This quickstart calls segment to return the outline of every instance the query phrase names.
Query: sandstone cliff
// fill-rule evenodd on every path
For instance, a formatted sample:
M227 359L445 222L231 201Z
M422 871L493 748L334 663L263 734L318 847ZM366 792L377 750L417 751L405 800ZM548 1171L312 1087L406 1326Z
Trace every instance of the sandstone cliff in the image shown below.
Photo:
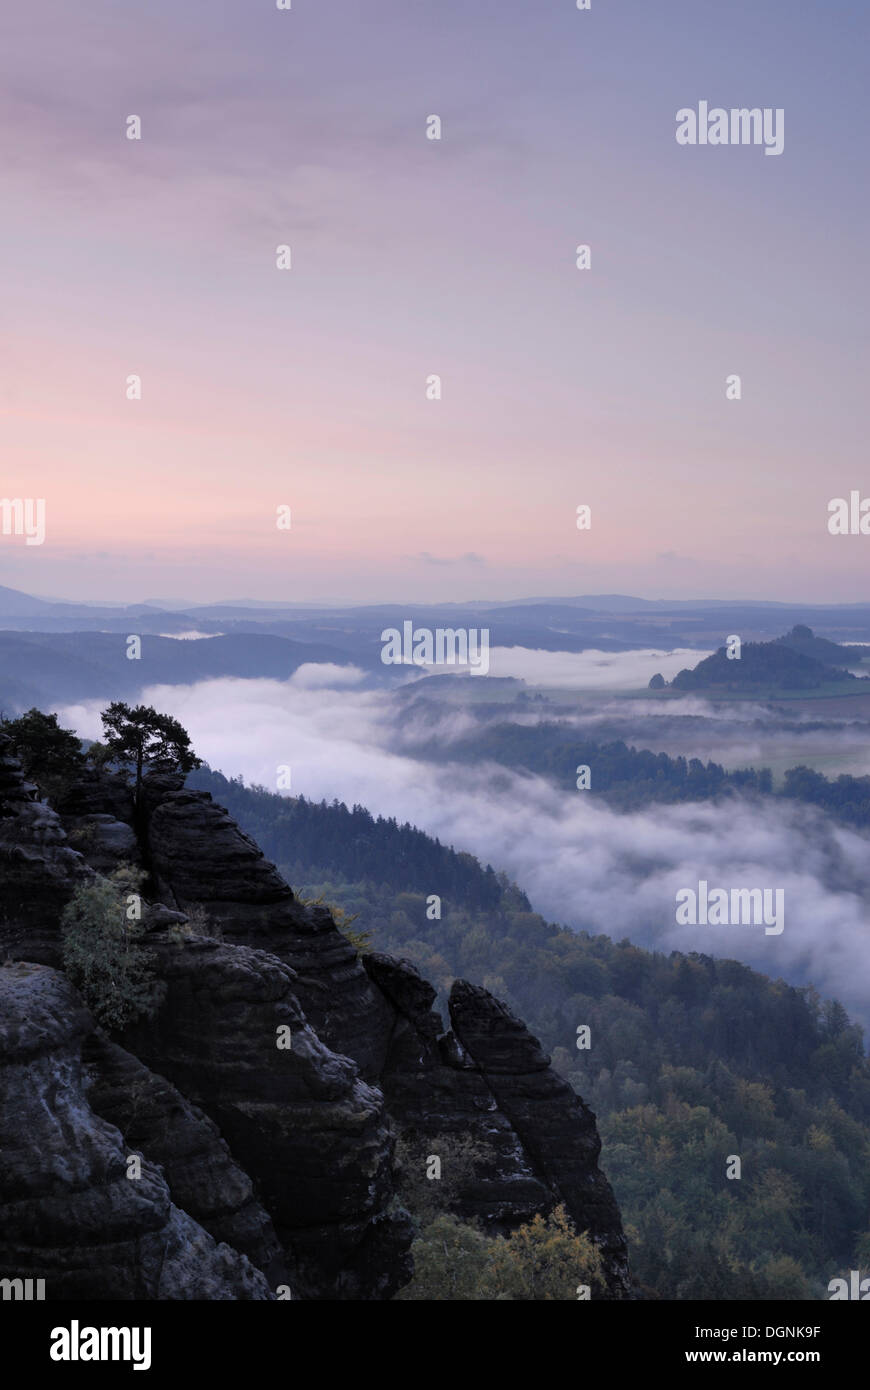
M408 962L357 953L324 908L303 905L255 845L207 794L187 790L179 777L151 775L139 817L119 780L91 774L63 800L59 814L35 800L0 735L0 948L7 962L0 986L0 1277L45 1277L49 1297L272 1298L279 1287L301 1298L385 1299L410 1278L412 1225L398 1198L397 1138L431 1147L446 1135L474 1139L476 1166L454 1198L456 1212L502 1232L562 1202L579 1230L588 1230L602 1253L610 1298L632 1297L624 1239L613 1194L598 1166L600 1144L593 1114L557 1075L524 1025L484 990L458 980L451 992L449 1029L433 1008L435 991ZM111 1040L98 1030L60 970L60 915L76 884L122 860L141 862L149 875L149 939L166 992L158 1013ZM126 1176L129 1156L141 1157L141 1178Z

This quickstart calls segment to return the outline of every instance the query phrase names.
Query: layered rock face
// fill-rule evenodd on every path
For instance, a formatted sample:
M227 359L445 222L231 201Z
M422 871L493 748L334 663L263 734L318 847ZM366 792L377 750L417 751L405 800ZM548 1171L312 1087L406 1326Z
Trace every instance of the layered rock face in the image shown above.
M48 805L36 799L36 788L25 781L20 765L10 752L11 740L0 733L0 958L10 957L59 964L59 917L78 883L90 873L81 855L71 848L59 816Z
M631 1297L623 1233L610 1187L597 1165L600 1145L593 1115L559 1077L521 1022L482 989L456 981L450 1000L450 1029L434 1010L435 990L409 963L372 952L361 959L323 906L302 904L254 843L210 797L165 774L148 776L133 841L133 803L119 781L90 775L63 802L63 820L69 830L97 827L83 838L83 855L70 850L59 817L36 802L0 743L0 865L15 869L0 889L3 940L11 956L57 961L60 911L77 883L138 854L150 877L147 939L166 992L159 1011L112 1041L96 1030L62 975L33 965L0 970L11 1014L0 1029L0 1136L14 1143L0 1170L1 1274L51 1279L55 1296L268 1298L280 1285L307 1299L389 1299L410 1278L412 1226L399 1198L402 1176L394 1151L437 1153L439 1142L472 1141L475 1162L453 1198L457 1213L503 1232L563 1202L579 1230L589 1231L603 1255L610 1298ZM143 1177L136 1184L126 1177L125 1157L140 1153ZM22 1147L16 1136L24 1123L33 1126L33 1147ZM21 905L30 874L37 905Z
M374 952L365 957L365 967L374 984L392 1006L393 1022L388 1053L380 1078L388 1108L402 1134L417 1152L438 1155L445 1142L469 1140L480 1157L471 1176L458 1193L457 1212L465 1218L476 1218L496 1230L505 1230L554 1207L553 1194L534 1170L507 1116L501 1112L484 1076L453 1034L445 1034L440 1016L431 1008L437 991L409 964Z
M128 1176L130 1154L119 1131L99 1117L89 1105L83 1081L81 1049L94 1024L65 978L49 967L20 963L0 968L0 1278L45 1279L47 1299L79 1298L156 1299L268 1299L271 1295L265 1277L245 1257L226 1244L219 1244L189 1215L174 1205L161 1169L144 1158L139 1176Z
M129 1029L125 1037L138 1056L166 1074L188 1099L211 1115L241 1165L254 1178L288 1251L296 1283L307 1296L386 1297L399 1287L408 1269L404 1256L410 1237L406 1217L387 1214L393 1191L391 1162L393 1141L381 1093L363 1082L353 1061L328 1049L307 1022L294 993L295 972L278 958L257 950L197 937L185 943L154 941L169 993L156 1021ZM377 1268L376 1247L393 1256Z
M631 1293L627 1254L619 1213L610 1185L598 1167L601 1143L593 1113L550 1065L538 1042L508 1008L480 988L463 981L454 981L448 1004L454 1031L482 1075L499 1108L517 1134L536 1171L565 1206L577 1226L590 1232L604 1257L609 1288L616 1297Z
M183 1096L167 1079L150 1071L138 1059L100 1033L92 1033L84 1040L83 1055L86 1092L91 1109L121 1132L127 1152L139 1152L161 1167L174 1204L184 1210L215 1239L246 1255L251 1263L266 1274L272 1287L289 1282L284 1255L268 1213L258 1201L249 1175L236 1163L217 1126Z
M360 959L323 907L300 905L275 869L207 793L182 789L180 778L149 778L148 850L162 896L186 911L200 912L221 929L224 940L257 942L295 969L292 990L320 1039L358 1064L362 1076L379 1087L399 1134L413 1141L437 1144L438 1138L470 1138L481 1157L474 1174L459 1196L459 1212L503 1231L563 1202L578 1228L589 1231L603 1253L611 1297L631 1296L624 1234L612 1190L598 1167L600 1145L594 1115L555 1072L526 1027L484 990L456 981L450 1000L452 1030L447 1032L433 1006L436 991L409 963L373 953Z
M87 769L56 807L72 847L79 851L90 866L103 874L111 873L120 863L140 865L141 856L136 835L133 829L134 803L132 792L120 775L100 775L94 770Z
M307 1018L325 1044L354 1058L366 1079L376 1080L385 1058L392 1017L370 985L354 947L338 932L326 907L300 904L287 884L252 839L243 833L226 810L213 802L209 793L184 789L182 777L150 775L145 781L147 851L161 901L195 915L198 929L219 932L223 939L258 947L278 956L296 971L295 992Z

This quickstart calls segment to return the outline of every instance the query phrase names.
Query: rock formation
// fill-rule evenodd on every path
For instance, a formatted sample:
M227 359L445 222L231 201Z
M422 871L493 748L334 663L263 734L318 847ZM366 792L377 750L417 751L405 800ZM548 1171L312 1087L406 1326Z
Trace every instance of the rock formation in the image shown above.
M63 799L60 816L35 799L0 736L0 937L6 958L47 964L8 965L0 973L0 1277L45 1277L58 1297L269 1298L281 1286L306 1299L385 1299L410 1278L412 1226L398 1196L397 1139L428 1148L450 1137L474 1140L475 1168L454 1198L456 1213L502 1233L562 1202L579 1230L588 1231L601 1250L610 1298L632 1297L619 1212L598 1162L600 1144L593 1114L557 1075L523 1024L484 990L457 980L450 997L450 1029L433 1009L435 990L410 964L374 952L361 958L324 907L302 904L255 844L207 794L186 789L180 776L148 776L139 815L119 780L91 773ZM58 967L61 912L77 884L123 859L140 861L148 873L147 937L166 991L159 1011L111 1040L98 1031ZM141 1156L142 1178L126 1177L128 1156Z
M46 1298L266 1299L272 1296L265 1276L234 1248L216 1242L191 1216L174 1205L161 1168L144 1158L138 1176L129 1176L131 1155L119 1131L99 1117L87 1103L80 1050L94 1023L63 976L47 966L20 963L0 968L0 1277L46 1280Z
M234 1160L216 1125L192 1104L165 1078L150 1071L135 1057L100 1033L92 1032L85 1039L83 1053L86 1097L93 1111L121 1132L127 1152L138 1152L161 1167L174 1204L185 1211L218 1242L226 1244L248 1257L252 1264L265 1273L273 1287L288 1281L283 1252L268 1214L256 1198L251 1179Z
M59 918L77 883L89 873L82 856L70 847L59 816L45 803L37 800L36 788L26 782L19 764L12 755L9 737L0 733L0 959L8 957L53 963L59 963Z

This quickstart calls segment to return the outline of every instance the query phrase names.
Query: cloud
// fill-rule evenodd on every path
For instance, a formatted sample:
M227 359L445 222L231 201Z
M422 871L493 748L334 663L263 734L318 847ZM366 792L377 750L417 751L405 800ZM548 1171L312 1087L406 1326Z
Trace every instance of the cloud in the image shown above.
M556 652L517 647L496 647L490 651L490 673L495 676L521 678L531 685L597 690L641 689L647 686L651 676L659 672L668 680L685 667L693 667L710 652L691 649L676 649L672 651L645 650L622 652L607 652L589 649L580 653Z
M195 748L215 769L275 788L278 765L292 766L292 794L362 803L376 813L403 819L507 872L527 891L536 909L554 921L660 950L698 951L741 960L762 971L840 998L853 1015L870 1024L870 952L868 948L870 861L867 836L837 826L813 808L782 802L658 805L637 813L618 815L584 792L558 790L543 779L492 766L455 762L439 766L417 760L405 747L399 727L403 709L392 692L337 688L334 674L327 686L311 686L305 674L302 681L220 680L187 687L149 687L143 699L176 716L190 731ZM766 936L762 927L677 926L675 916L677 890L696 886L701 878L713 886L782 888L785 894L785 929L781 936ZM90 738L99 735L98 703L62 709L62 720ZM467 714L455 717L458 732Z
M295 688L308 690L321 689L333 689L360 684L366 680L366 673L360 668L353 666L341 666L330 663L306 663L297 668L288 683Z
M436 556L427 551L423 551L411 558L429 565L440 566L450 566L464 564L483 565L487 563L485 557L474 552L470 551L456 557Z
M577 732L578 737L603 743L621 740L632 746L719 763L727 769L770 766L778 777L786 768L804 764L832 776L845 772L855 776L870 774L870 732L866 721L855 718L817 718L810 709L784 713L782 707L752 702L708 701L691 694L667 701L646 696L607 698L572 702L555 694L543 705L503 706L498 714L489 711L467 718L456 738L472 732L482 719L505 720L524 726L556 721ZM402 729L410 748L417 729L417 724ZM448 722L443 723L443 738L450 739ZM417 741L426 742L424 723ZM425 682L418 691L426 696Z
M655 557L656 561L668 564L689 565L698 563L691 557L683 555L671 550L656 553Z

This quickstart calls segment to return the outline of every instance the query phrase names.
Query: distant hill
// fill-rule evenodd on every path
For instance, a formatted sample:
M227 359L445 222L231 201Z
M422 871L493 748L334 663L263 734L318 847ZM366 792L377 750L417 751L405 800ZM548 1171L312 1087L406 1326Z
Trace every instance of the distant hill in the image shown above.
M0 618L11 617L38 617L52 612L57 605L51 601L38 598L8 587L0 585Z
M843 645L815 635L810 627L803 625L796 625L790 632L777 639L777 643L787 646L792 650L821 662L826 665L845 668L856 663L868 654L868 649Z
M87 699L126 699L134 696L147 684L187 684L221 677L286 679L305 663L349 664L347 653L325 644L304 643L269 634L237 633L196 640L182 640L143 634L141 660L127 660L125 633L49 633L0 631L0 708L11 715L33 706L50 706Z
M771 689L792 691L815 689L835 681L860 682L863 678L857 677L844 669L834 669L828 660L822 660L796 649L790 642L777 639L771 642L743 644L739 658L729 658L724 646L698 663L694 669L682 669L670 684L672 688L685 691L706 690L737 691L753 689L763 692ZM818 641L807 628L810 633L809 645ZM824 643L825 647L838 649L835 643Z

